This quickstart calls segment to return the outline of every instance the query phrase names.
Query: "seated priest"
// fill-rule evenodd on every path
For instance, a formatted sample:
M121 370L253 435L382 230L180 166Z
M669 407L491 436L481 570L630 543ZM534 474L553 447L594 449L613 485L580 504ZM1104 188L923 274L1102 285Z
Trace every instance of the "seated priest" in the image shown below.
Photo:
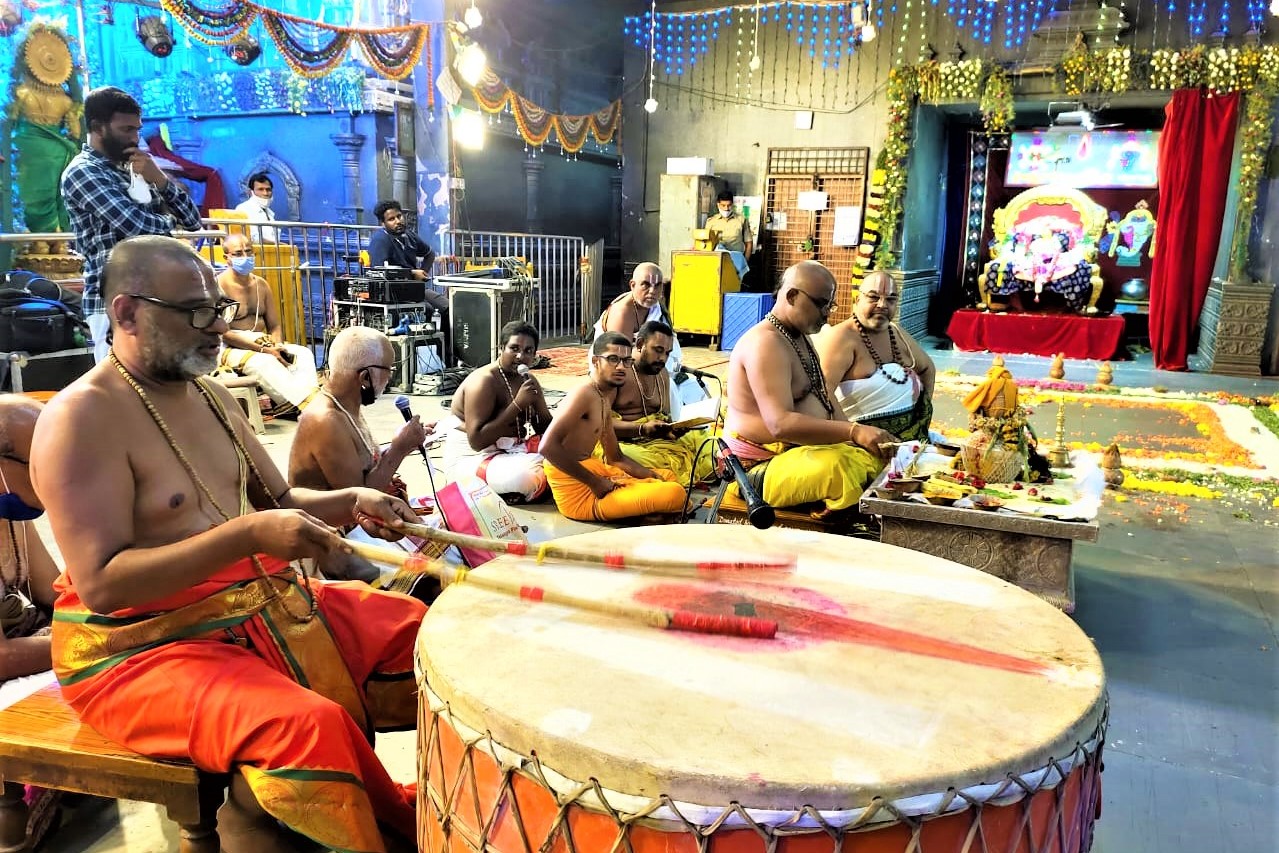
M225 297L238 303L237 313L222 336L223 347L218 366L256 379L274 403L276 413L286 413L304 405L317 390L317 374L314 356L308 348L283 342L279 307L267 281L253 272L255 262L254 249L247 236L236 234L223 238L223 249L229 267L216 278L218 287Z
M539 382L528 371L537 354L540 337L536 327L522 321L513 321L503 326L498 337L504 343L496 361L487 368L473 372L463 381L452 401L450 417L438 427L446 435L444 453L445 467L453 481L473 476L484 481L509 503L525 503L539 500L547 493L547 481L538 447L552 417Z
M895 438L881 428L847 421L829 396L817 355L808 337L820 329L833 304L836 282L829 270L817 261L803 261L785 270L774 306L766 318L746 332L732 352L729 369L725 441L746 468L765 501L776 507L788 507L821 501L825 506L816 512L821 516L855 507L862 492L881 468Z
M364 486L408 501L407 489L397 472L403 461L423 444L431 425L424 425L416 415L401 425L385 448L374 439L362 409L374 403L386 388L392 372L395 354L392 344L382 332L368 327L352 326L341 330L330 344L328 377L323 389L301 416L290 452L288 478L291 486L324 491ZM317 566L325 577L374 581L380 576L375 566L354 555L337 552L324 557Z
M619 419L614 421L613 428L623 454L651 470L666 469L672 471L680 483L687 483L692 473L696 480L706 479L713 467L714 449L709 447L697 453L710 434L708 430L677 430L672 427L670 380L665 366L675 335L667 324L656 321L648 321L641 325L635 335L635 358L624 383L618 390L612 410Z
M597 338L591 349L591 369L588 381L569 393L541 443L544 466L555 502L564 516L581 521L607 521L648 515L682 513L687 493L669 470L652 471L621 453L614 431L611 411L633 363L631 341L618 333L607 332ZM602 447L602 458L596 458L596 447Z
M642 262L635 268L627 292L614 299L601 315L594 328L595 338L606 332L617 332L631 342L642 323L656 321L673 327L672 320L663 301L666 285L663 271L655 262ZM673 417L678 417L681 403L692 403L706 398L707 394L691 377L681 372L684 358L678 338L673 336L666 366L671 378Z
M935 378L935 365L913 337L893 321L898 305L897 282L885 271L873 271L864 278L850 318L824 331L815 341L828 390L849 421L880 428L905 441L927 440L932 416L932 395Z

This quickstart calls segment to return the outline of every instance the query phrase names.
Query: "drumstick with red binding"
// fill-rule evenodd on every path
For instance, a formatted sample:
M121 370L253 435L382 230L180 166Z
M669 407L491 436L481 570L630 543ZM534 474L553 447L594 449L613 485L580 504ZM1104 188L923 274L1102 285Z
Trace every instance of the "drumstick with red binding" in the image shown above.
M634 557L617 551L594 551L570 548L550 542L535 546L523 541L488 538L442 530L426 525L406 523L395 528L407 534L466 548L523 557L532 555L540 563L547 559L600 566L616 569L627 569L657 573L686 574L694 572L755 570L770 571L793 571L797 566L796 558L779 556L770 558L743 560L688 560ZM384 522L371 516L361 515L361 519L383 526Z
M773 639L778 629L776 621L732 615L707 614L586 598L574 595L552 588L528 585L487 574L477 574L466 569L393 548L372 545L348 540L346 544L356 554L370 560L399 566L404 572L433 575L445 585L463 582L495 592L514 596L528 601L552 603L576 609L610 615L664 629L759 639Z

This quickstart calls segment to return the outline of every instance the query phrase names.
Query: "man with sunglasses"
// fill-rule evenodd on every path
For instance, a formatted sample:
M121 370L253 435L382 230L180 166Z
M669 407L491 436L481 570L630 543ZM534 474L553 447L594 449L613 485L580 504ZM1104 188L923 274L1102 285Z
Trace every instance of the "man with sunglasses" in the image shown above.
M803 261L786 269L772 311L741 338L730 359L725 439L733 453L739 457L766 502L780 508L821 502L815 514L824 516L855 507L865 487L883 466L881 455L896 438L879 428L849 422L830 398L817 355L808 337L822 328L833 304L836 282L830 271L817 261Z
M935 372L933 362L911 335L893 321L899 304L896 281L885 271L873 271L864 278L849 319L825 331L816 342L828 391L840 406L848 420L879 427L906 441L927 440L932 416L932 395Z
M587 382L570 393L559 408L540 446L545 470L556 505L564 516L581 521L608 521L654 514L682 513L687 493L669 470L652 471L622 454L613 427L612 411L616 398L634 364L631 341L617 332L606 332L597 338L591 349L591 371Z
M187 245L170 237L146 236L118 243L104 270L103 293L113 328L112 354L47 403L36 427L31 460L32 479L68 569L56 582L51 657L64 697L86 723L123 747L154 757L185 757L205 772L233 773L230 797L217 816L223 851L277 850L297 841L282 823L327 849L385 850L384 830L410 843L415 834L414 797L390 778L372 749L373 731L412 725L415 715L412 647L426 606L411 598L354 584L314 582L296 570L290 561L321 558L348 547L335 528L360 522L371 535L398 539L392 528L416 517L404 502L368 487L321 491L288 486L227 390L207 378L238 305L221 297L210 266Z
M224 346L219 365L238 374L256 379L274 403L276 415L294 415L315 393L318 387L315 359L309 348L283 342L283 327L276 299L265 279L253 273L255 262L254 248L246 235L234 234L223 239L223 251L229 267L216 277L219 288L226 297L240 303L239 313L230 321L230 328L222 338Z

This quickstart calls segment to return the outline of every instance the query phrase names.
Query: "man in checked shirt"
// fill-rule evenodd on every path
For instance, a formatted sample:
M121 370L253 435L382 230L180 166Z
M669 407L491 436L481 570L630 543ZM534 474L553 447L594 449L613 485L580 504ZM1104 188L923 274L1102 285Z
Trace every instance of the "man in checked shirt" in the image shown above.
M89 131L88 141L61 176L61 192L69 213L77 251L84 257L83 308L92 334L97 362L105 358L108 351L109 320L100 293L100 276L112 247L126 238L145 234L166 235L178 227L193 230L201 228L200 212L182 185L169 179L148 153L140 149L141 108L134 98L116 87L100 87L89 92L84 101L84 112Z

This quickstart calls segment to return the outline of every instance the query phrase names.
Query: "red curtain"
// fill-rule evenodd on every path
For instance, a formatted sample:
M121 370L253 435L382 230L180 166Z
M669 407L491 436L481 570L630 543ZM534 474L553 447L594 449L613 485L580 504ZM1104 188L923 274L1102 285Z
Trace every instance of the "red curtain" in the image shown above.
M168 148L163 141L162 137L157 134L147 139L147 148L155 155L171 161L181 167L183 171L179 173L180 177L206 184L204 196L199 206L201 215L208 217L210 209L227 208L225 189L219 173L214 169L183 158Z
M1157 251L1152 265L1149 326L1155 366L1167 370L1186 370L1189 341L1209 286L1220 239L1238 115L1239 93L1211 95L1201 89L1177 90L1166 108L1166 120L1160 143Z

